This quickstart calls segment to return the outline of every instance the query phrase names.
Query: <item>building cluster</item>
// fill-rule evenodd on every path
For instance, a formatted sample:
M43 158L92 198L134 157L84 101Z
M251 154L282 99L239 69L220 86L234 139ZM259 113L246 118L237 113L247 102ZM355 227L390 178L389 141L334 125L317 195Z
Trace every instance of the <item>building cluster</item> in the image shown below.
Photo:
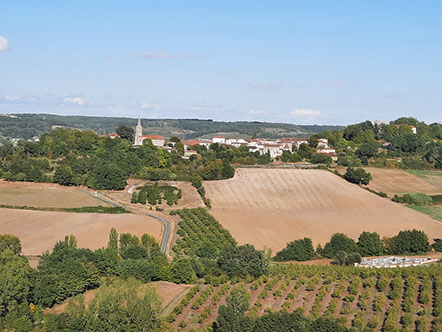
M360 263L353 264L358 267L380 268L384 267L388 268L403 267L418 266L439 261L430 257L423 258L407 257L397 257L391 256L393 257L382 257L371 259L364 258Z
M263 138L249 139L232 137L228 138L219 135L212 138L213 139L199 140L188 140L182 141L186 148L195 145L202 145L208 147L212 144L216 143L222 146L227 146L240 147L245 146L252 152L258 152L261 154L269 154L271 158L274 158L282 155L285 150L291 152L298 149L303 144L308 144L307 138L285 138L273 139ZM318 142L317 153L329 155L333 160L337 160L337 156L336 151L328 146L328 139L319 139Z
M269 154L271 158L274 158L282 155L285 150L291 152L300 148L301 144L308 144L308 140L305 138L285 138L273 139L263 138L249 139L233 137L227 137L216 135L212 139L184 140L182 142L186 151L191 150L192 146L199 145L209 148L211 144L218 144L222 146L247 147L252 152L258 152L261 154ZM161 148L170 150L169 145L174 145L174 142L165 139L159 135L142 135L142 128L140 119L138 119L134 141L134 146L140 146L145 139L150 139L155 146ZM322 138L318 140L317 153L328 155L335 161L337 160L337 155L335 149L328 147L328 139ZM112 139L119 136L115 132L108 135Z

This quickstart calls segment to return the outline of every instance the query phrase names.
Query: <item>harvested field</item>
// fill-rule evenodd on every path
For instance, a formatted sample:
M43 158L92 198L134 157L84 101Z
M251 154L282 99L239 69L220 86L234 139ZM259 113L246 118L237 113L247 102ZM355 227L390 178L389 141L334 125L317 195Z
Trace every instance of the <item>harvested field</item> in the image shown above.
M391 196L395 194L402 195L406 193L413 193L420 192L430 194L442 194L442 172L438 171L406 171L398 169L374 168L364 168L372 175L373 179L369 184L369 188L380 192L384 192Z
M197 191L195 187L192 186L190 182L176 181L158 181L159 185L169 185L177 188L182 190L182 198L178 200L178 205L168 206L165 200L162 204L154 205L167 210L172 210L184 208L189 208L204 207L205 205ZM156 183L153 181L149 181L137 179L130 179L124 191L120 191L110 192L107 195L108 197L117 202L139 208L144 206L141 204L131 204L131 200L132 192L135 188L142 186L147 183ZM146 203L145 207L149 207L150 205Z
M78 188L70 187L66 187L50 184L41 184L12 182L0 181L0 204L4 205L23 206L58 208L76 208L88 206L110 206L110 205L100 200L89 195Z
M375 195L352 184L327 171L321 170L277 169L238 169L234 178L221 181L205 182L206 194L212 201L212 214L232 235L241 244L250 243L261 249L265 247L271 248L275 253L285 247L286 243L298 238L311 237L315 245L327 243L333 233L343 232L356 240L362 231L376 231L382 236L392 236L405 229L417 229L425 231L431 239L438 237L442 234L442 223L411 209Z
M145 233L152 235L160 242L162 234L162 224L157 220L144 215L129 214L115 215L111 214L77 213L35 211L4 209L0 209L0 234L5 233L10 233L20 238L22 245L24 255L40 255L45 251L51 249L57 241L64 239L65 235L72 234L77 238L78 246L91 249L97 249L107 245L109 231L113 226L120 233L128 232L140 236Z

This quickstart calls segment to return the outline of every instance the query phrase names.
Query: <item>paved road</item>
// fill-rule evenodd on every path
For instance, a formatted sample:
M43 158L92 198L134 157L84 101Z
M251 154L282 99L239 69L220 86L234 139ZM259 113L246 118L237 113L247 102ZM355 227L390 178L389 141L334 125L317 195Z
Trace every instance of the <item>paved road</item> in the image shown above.
M80 189L86 193L103 201L111 204L115 206L118 206L130 211L139 213L144 214L151 217L156 219L162 222L164 226L164 232L160 247L162 253L165 253L167 248L167 244L169 239L170 233L170 225L168 221L163 218L147 212L120 204L117 203L102 196L97 193L95 194L88 191L84 189Z

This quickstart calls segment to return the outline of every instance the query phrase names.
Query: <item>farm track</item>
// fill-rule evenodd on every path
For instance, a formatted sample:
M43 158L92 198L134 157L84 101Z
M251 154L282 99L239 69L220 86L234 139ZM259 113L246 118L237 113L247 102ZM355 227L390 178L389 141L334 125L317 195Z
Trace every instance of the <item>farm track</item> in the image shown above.
M115 206L121 207L133 212L143 214L158 220L164 225L164 230L162 239L160 247L162 253L166 253L168 241L169 241L170 233L170 226L169 222L165 219L163 218L148 212L133 208L123 204L118 203L108 198L106 198L99 194L94 194L84 189L81 189L82 191L107 203L111 204Z

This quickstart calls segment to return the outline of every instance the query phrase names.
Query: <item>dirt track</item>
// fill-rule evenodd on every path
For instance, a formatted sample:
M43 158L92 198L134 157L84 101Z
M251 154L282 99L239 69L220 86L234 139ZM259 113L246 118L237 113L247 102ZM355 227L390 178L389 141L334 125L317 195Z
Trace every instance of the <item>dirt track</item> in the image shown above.
M154 219L143 215L127 214L98 214L33 211L6 209L0 209L0 234L9 233L16 235L20 238L24 255L40 255L46 250L52 249L53 245L58 241L64 239L65 235L72 234L76 236L78 243L78 247L83 247L93 249L97 249L106 246L108 241L108 233L113 226L120 233L125 233L127 232L141 236L142 234L147 233L155 237L157 241L161 241L162 226L160 222Z
M362 231L376 231L382 236L393 236L401 230L414 228L425 231L431 239L442 235L442 223L420 213L370 193L348 182L329 172L321 170L273 169L237 169L235 177L229 180L205 182L206 194L212 201L212 213L231 233L240 244L250 243L259 248L270 247L274 253L285 247L286 243L298 238L311 237L315 244L327 242L333 233L342 232L356 239Z

